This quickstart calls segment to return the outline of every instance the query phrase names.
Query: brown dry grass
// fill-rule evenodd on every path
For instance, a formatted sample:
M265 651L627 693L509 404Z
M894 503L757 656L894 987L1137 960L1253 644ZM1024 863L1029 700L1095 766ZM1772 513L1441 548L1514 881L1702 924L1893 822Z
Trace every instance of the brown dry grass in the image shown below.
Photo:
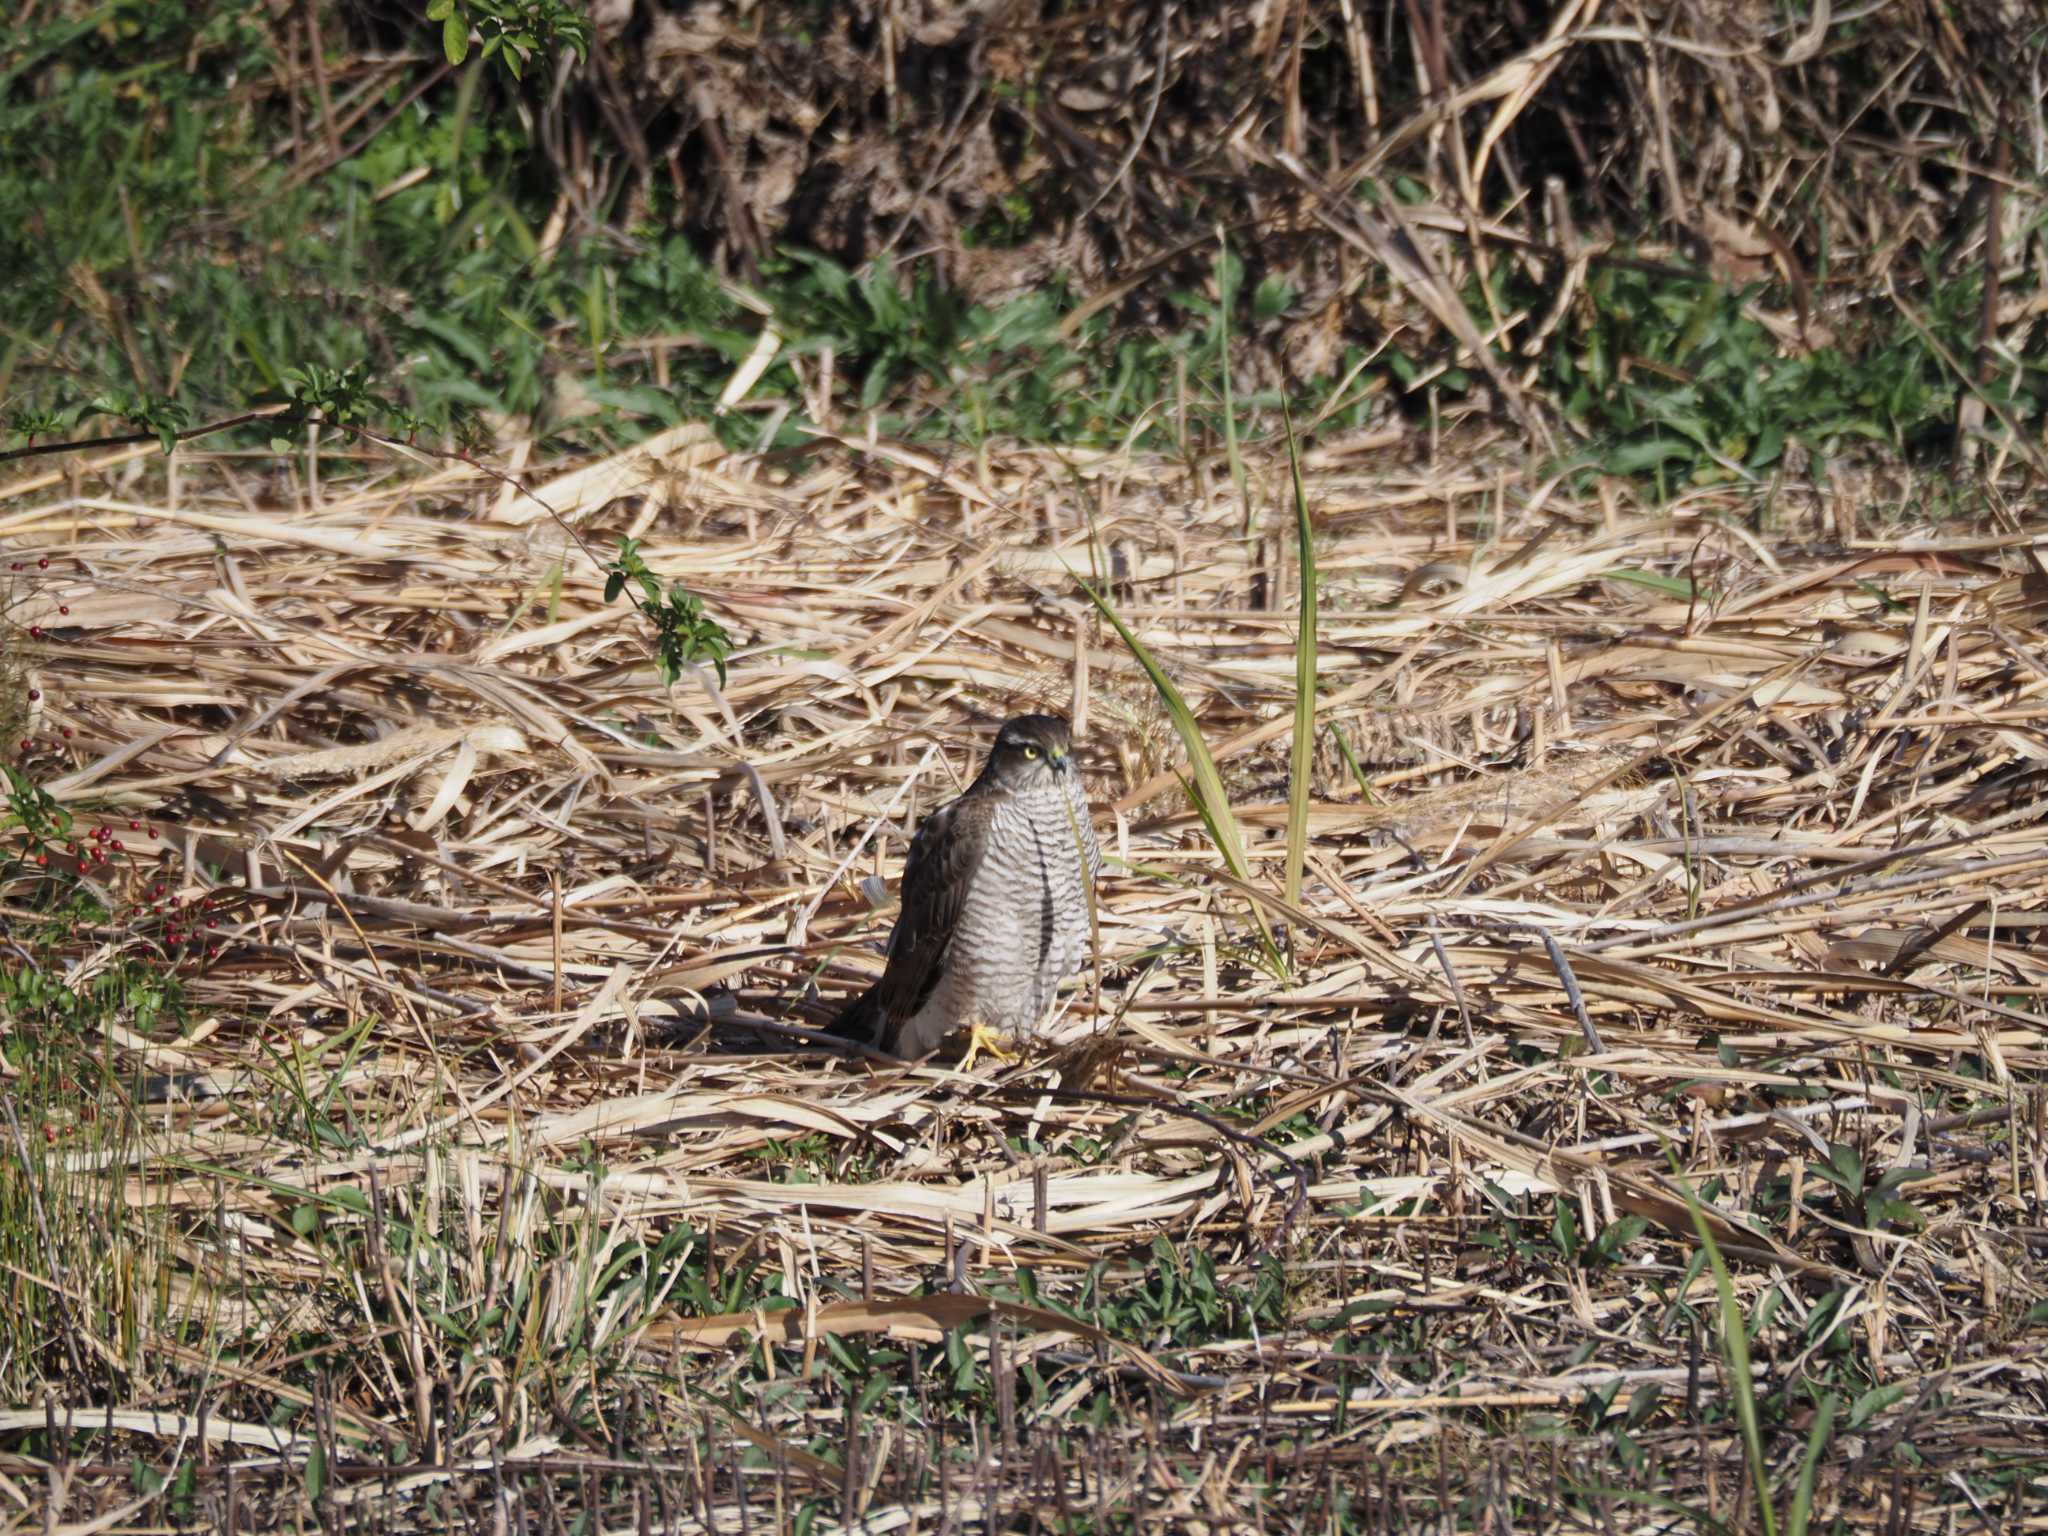
M1185 1526L1239 1516L1287 1530L1758 1528L1680 1178L1703 1192L1747 1315L1781 1503L1821 1394L1842 1398L1815 1515L1857 1529L2043 1528L2044 1108L2041 771L2048 657L2040 544L1990 493L1981 528L1897 518L1847 548L1828 539L1872 508L1760 507L1712 492L1648 514L1613 489L1576 496L1485 442L1430 464L1325 445L1306 466L1323 584L1321 753L1301 907L1280 901L1295 598L1283 460L1255 456L1256 537L1221 467L1015 450L944 462L894 445L830 441L796 467L730 459L688 431L541 487L541 497L596 548L634 531L651 566L700 593L739 641L728 684L658 685L637 623L553 517L466 467L381 471L322 498L190 455L173 499L95 475L0 502L9 558L54 562L33 585L35 715L33 776L91 825L160 827L162 854L88 868L113 913L72 951L91 970L157 959L145 885L214 897L219 958L185 966L183 1021L146 1039L114 1011L92 1038L61 1042L17 1012L6 1037L23 1127L4 1196L17 1229L9 1284L44 1338L6 1348L0 1515L404 1529L428 1522L771 1529L811 1502L822 1528ZM1106 852L1100 962L1065 1015L1074 1045L994 1076L842 1058L793 1037L874 973L884 925L859 882L895 873L913 820L966 782L996 720L1039 706L1076 716ZM1174 781L1178 748L1154 697L1067 573L1098 579L1195 705L1253 843L1251 885L1227 879ZM1925 1218L1875 1231L1816 1171L1849 1145ZM1247 940L1250 901L1289 935L1293 974L1265 974ZM133 1489L128 1456L191 1480L184 1505ZM41 886L18 866L5 894L24 943ZM63 1050L84 1097L31 1091ZM1632 1214L1649 1225L1607 1254L1582 1245ZM1329 733L1350 743L1374 789L1365 800Z

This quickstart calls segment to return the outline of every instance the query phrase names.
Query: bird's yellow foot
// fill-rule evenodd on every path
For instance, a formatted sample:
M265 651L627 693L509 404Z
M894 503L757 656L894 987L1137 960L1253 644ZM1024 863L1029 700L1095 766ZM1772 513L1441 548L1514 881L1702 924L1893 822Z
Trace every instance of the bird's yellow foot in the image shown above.
M1019 1053L1009 1050L995 1033L982 1024L975 1024L971 1030L967 1049L960 1063L959 1070L965 1072L970 1069L978 1053L984 1052L1002 1062L1009 1063L1019 1059Z

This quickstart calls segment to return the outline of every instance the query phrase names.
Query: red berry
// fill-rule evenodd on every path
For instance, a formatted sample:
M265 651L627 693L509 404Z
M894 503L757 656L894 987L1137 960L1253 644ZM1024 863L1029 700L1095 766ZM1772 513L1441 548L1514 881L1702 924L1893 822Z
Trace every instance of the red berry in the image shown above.
M118 839L113 839L110 845L113 850L118 852L124 850L124 845L122 841Z
M47 867L49 860L47 854L38 854L36 860L38 867Z
M23 562L15 561L10 563L10 570L17 572L24 570Z
M218 920L210 917L207 921L207 929L213 930L218 928Z
M129 830L141 830L141 822L132 819L129 823Z
M74 733L72 728L65 726L62 730L62 735L64 739L71 739Z
M40 626L35 626L31 625L28 632L31 640L40 640L43 636L43 631Z
M59 610L60 615L68 616L71 611L68 605L60 605Z
M50 566L50 562L47 556L39 559L37 563L39 569L47 570Z
M27 696L30 702L37 702L41 700L42 694L40 690L36 689L30 689Z
M159 839L159 831L152 827L147 834L153 840Z
M208 946L207 953L208 960L216 959L220 953L218 945Z

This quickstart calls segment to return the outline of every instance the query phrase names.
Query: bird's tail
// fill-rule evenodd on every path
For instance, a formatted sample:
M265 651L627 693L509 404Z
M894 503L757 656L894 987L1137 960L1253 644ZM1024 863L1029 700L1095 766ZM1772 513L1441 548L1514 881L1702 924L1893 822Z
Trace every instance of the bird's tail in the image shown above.
M871 1046L879 1047L884 1017L883 1009L877 997L878 988L871 987L842 1010L829 1025L829 1032Z

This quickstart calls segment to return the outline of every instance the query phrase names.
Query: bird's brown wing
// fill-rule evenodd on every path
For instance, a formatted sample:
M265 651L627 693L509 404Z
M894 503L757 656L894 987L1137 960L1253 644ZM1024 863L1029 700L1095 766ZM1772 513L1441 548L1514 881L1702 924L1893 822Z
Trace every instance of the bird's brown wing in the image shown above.
M891 935L884 975L872 991L872 1005L879 1015L878 1045L893 1051L897 1032L924 1005L941 979L969 888L985 853L990 825L999 795L970 793L926 817L914 838L902 881L901 911Z

